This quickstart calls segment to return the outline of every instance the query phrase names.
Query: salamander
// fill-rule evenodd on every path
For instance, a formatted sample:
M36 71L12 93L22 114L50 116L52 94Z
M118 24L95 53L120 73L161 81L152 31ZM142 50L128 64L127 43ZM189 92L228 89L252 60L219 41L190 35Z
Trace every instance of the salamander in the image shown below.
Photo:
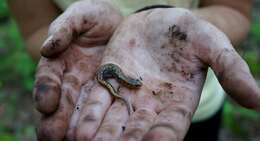
M133 110L131 103L127 100L118 94L120 92L116 90L115 89L107 80L107 79L111 78L115 78L118 82L128 88L132 89L136 89L141 87L142 85L141 78L139 79L135 79L125 75L119 66L111 63L102 65L97 69L96 74L96 78L98 82L108 90L110 94L114 96L114 97L122 100L126 104L128 111L129 114L131 114Z

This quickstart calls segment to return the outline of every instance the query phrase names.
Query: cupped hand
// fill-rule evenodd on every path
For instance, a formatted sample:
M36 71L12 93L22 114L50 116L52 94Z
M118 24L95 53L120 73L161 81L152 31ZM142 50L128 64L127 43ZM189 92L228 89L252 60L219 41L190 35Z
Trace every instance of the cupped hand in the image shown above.
M37 110L42 113L43 116L37 129L38 140L47 141L59 141L63 140L66 133L69 129L70 125L69 124L74 109L77 109L76 104L79 95L91 87L94 79L96 68L100 63L106 44L112 35L115 29L121 21L122 17L119 12L112 7L109 3L103 1L87 0L77 2L71 6L51 24L48 38L43 45L41 52L43 56L39 62L36 77L34 92L34 98Z
M227 37L220 31L212 25L200 19L187 10L176 8L171 8L167 9L155 9L135 14L129 17L117 28L106 49L101 64L113 63L119 66L125 74L134 78L141 78L143 86L139 89L129 89L125 87L120 88L119 94L131 102L135 111L129 117L125 103L118 99L113 101L108 91L99 84L95 82L92 88L88 90L89 94L86 100L79 108L79 119L77 123L75 132L77 141L114 141L118 140L125 141L181 141L184 137L199 101L207 70L209 66L213 69L218 78L219 82L229 95L242 105L251 108L259 108L260 92L249 70L247 65L235 51ZM117 82L111 82L116 86Z

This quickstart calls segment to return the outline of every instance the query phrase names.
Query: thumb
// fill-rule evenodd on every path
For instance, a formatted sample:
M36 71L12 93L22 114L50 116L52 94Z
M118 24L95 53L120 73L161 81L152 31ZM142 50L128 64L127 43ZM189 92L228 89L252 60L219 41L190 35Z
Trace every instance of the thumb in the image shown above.
M41 50L40 52L42 56L50 58L50 57L54 57L62 52L68 48L68 46L72 40L73 36L73 29L70 23L71 22L66 21L64 17L63 18L62 16L57 19L50 25L49 34L48 38L46 39L41 48Z
M235 50L230 41L224 33L219 30L215 27L205 22L201 24L201 31L207 31L200 34L201 38L197 41L202 41L199 47L202 49L198 49L202 53L199 53L200 58L210 66L214 71L221 85L228 94L241 105L248 108L255 109L260 109L260 90L252 75L246 62L239 55Z

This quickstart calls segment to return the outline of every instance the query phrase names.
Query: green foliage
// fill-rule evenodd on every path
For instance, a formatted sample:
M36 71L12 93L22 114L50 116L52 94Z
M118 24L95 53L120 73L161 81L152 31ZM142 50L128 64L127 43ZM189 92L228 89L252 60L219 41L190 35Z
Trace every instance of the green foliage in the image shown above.
M15 141L15 136L14 138L13 134L6 132L1 132L0 135L0 140L3 141Z
M4 16L7 16L8 14L8 10L7 5L5 0L0 0L0 18Z
M35 140L35 131L30 118L26 119L25 121L24 117L25 111L22 113L19 111L20 107L24 108L24 104L22 104L20 100L25 96L21 95L17 95L16 91L14 90L12 91L0 91L0 106L4 106L4 115L6 116L1 117L0 124L0 141L12 141L29 140L27 141ZM29 117L31 113L27 111L26 115Z
M31 117L32 112L32 103L30 99L33 86L34 76L35 69L36 65L31 59L26 52L24 44L22 39L17 28L15 21L10 18L7 6L4 0L0 0L0 62L1 66L0 67L0 109L4 110L0 111L0 141L16 141L25 140L29 141L36 140L35 137L32 115ZM26 110L25 106L27 105L31 105Z
M242 45L241 47L242 47L244 54L243 52L243 57L249 65L250 69L254 76L259 77L260 77L260 9L258 8L260 5L260 0L256 0L254 6L252 16L252 21L250 30L249 35L247 39Z
M5 31L0 33L0 43L1 41L0 48L0 58L1 62L0 73L1 80L0 81L0 86L6 85L4 84L14 83L14 85L22 85L23 88L28 91L32 90L33 82L33 75L35 68L36 64L34 63L33 62L26 52L24 48L25 48L21 37L17 29L15 22L12 19L8 24L1 27L0 28L1 31Z
M252 38L253 38L259 42L260 40L260 23L259 25L260 22L258 21L257 21L251 24L250 34L251 33L252 34Z
M258 55L256 51L248 51L246 52L245 52L243 56L246 61L250 67L251 72L257 76L260 76L260 66L259 68L260 62L260 57L259 59ZM260 35L260 32L259 33Z
M253 129L255 128L259 128L258 124L259 124L258 118L259 120L260 118L260 113L259 113L255 111L246 109L231 102L227 101L224 106L223 119L224 127L230 129L231 131L239 136L244 138L249 136L248 132ZM254 123L257 125L255 126L249 123Z

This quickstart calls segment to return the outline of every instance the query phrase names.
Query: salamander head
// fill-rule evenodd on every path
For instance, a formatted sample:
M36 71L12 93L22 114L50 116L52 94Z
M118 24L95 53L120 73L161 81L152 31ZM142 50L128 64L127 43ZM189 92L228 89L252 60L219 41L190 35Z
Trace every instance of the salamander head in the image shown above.
M128 87L133 88L140 88L142 85L142 81L138 79L133 79L129 82Z

